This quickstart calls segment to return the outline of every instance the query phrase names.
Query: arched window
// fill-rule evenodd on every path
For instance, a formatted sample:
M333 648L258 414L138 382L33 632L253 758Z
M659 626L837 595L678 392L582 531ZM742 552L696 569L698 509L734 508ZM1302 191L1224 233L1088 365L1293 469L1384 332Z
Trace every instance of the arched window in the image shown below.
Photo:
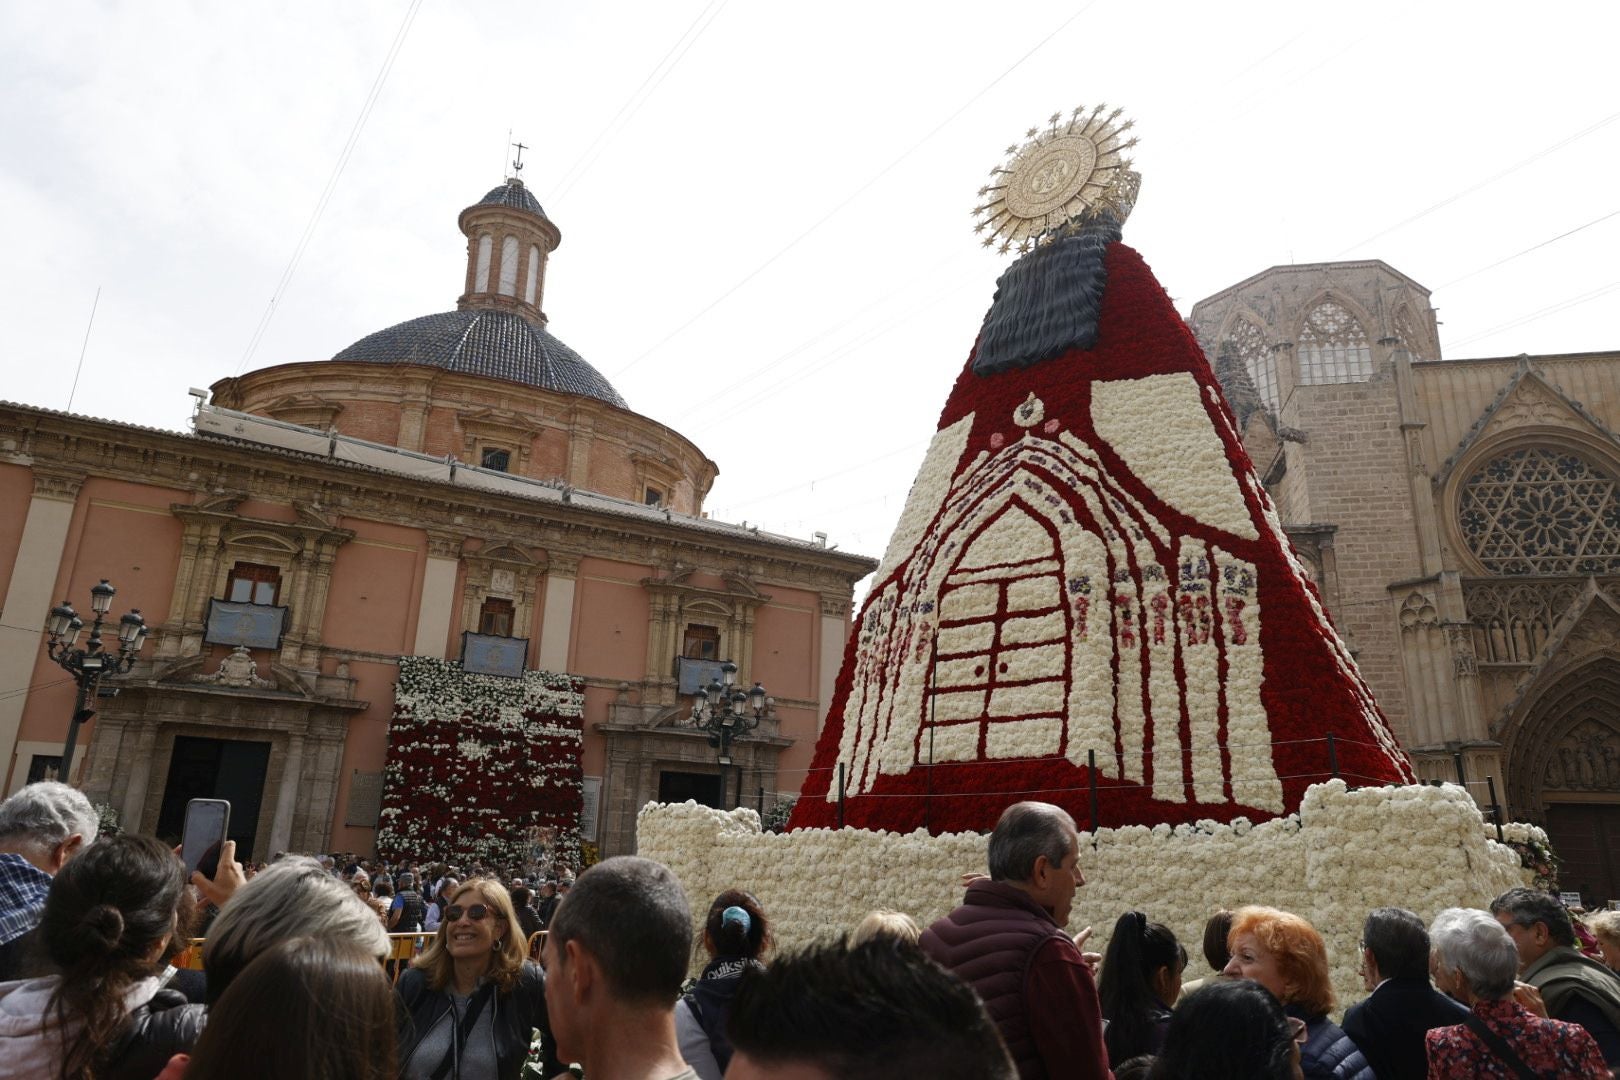
M1409 305L1403 303L1395 310L1394 321L1395 336L1407 350L1413 360L1425 359L1427 337L1419 330L1417 322Z
M492 238L488 233L479 237L474 292L486 292L489 286L492 250Z
M525 302L531 305L536 303L538 273L540 262L540 248L536 245L531 245L529 249L526 275L525 296Z
M1263 330L1248 318L1239 318L1232 325L1226 338L1231 344L1242 361L1253 385L1265 407L1275 412L1280 406L1275 356Z
M1369 379L1372 374L1371 354L1365 330L1350 312L1333 300L1326 299L1316 305L1307 315L1299 335L1298 348L1300 382L1305 385L1353 382Z
M1470 476L1462 487L1458 509L1460 526L1467 545L1489 572L1507 575L1620 574L1620 509L1614 477L1597 465L1568 450L1544 447L1516 448L1490 460Z
M515 296L517 285L519 242L517 237L508 235L503 240L498 290L502 295Z

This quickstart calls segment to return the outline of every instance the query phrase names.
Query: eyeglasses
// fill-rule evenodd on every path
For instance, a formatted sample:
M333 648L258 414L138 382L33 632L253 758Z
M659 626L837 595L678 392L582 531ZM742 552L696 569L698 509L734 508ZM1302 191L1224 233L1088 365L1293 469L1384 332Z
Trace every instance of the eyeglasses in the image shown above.
M475 904L468 906L458 905L450 905L444 912L444 922L451 923L458 921L464 916L475 922L481 922L490 915L490 910L485 904Z
M1303 1045L1308 1041L1308 1027L1305 1021L1296 1017L1286 1017L1293 1042Z

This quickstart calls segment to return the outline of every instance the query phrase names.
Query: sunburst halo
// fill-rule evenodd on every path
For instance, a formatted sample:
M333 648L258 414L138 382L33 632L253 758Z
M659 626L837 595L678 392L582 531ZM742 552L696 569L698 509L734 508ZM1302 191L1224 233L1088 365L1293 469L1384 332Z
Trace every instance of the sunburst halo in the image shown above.
M1076 108L1064 124L1061 113L1053 113L1048 129L1030 128L1025 143L1007 148L1007 161L991 170L992 183L978 191L983 202L974 209L977 233L989 228L991 237L1003 240L998 250L1028 251L1105 210L1122 223L1133 207L1141 179L1124 153L1136 145L1136 139L1124 137L1134 121L1119 122L1122 110L1099 105L1092 109Z

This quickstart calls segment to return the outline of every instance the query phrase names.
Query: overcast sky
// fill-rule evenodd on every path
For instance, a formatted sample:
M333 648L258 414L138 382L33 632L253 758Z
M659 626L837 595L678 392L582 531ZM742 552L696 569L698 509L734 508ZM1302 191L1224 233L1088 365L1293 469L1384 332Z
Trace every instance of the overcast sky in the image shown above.
M1620 349L1612 315L1620 303L1620 97L1612 66L1620 9L1615 3L1293 2L894 3L673 0L657 3L344 2L97 4L0 4L0 294L5 326L0 397L77 412L181 430L188 390L253 367L325 359L374 329L455 306L466 264L456 214L502 180L512 138L529 144L522 174L564 236L547 272L549 328L610 378L635 410L682 431L721 466L708 506L716 516L804 537L819 529L845 549L880 555L1006 259L980 249L971 230L975 193L1008 144L1055 111L1107 100L1136 120L1143 191L1125 232L1185 313L1195 301L1274 264L1378 257L1432 289L1446 358ZM392 52L395 58L262 337L254 336ZM74 376L98 287L101 291L76 394Z

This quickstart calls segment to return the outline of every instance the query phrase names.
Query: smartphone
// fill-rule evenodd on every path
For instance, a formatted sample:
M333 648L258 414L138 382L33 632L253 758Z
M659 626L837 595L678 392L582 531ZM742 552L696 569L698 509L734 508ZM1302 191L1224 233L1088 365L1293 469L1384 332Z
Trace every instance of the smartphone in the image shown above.
M193 799L187 802L181 846L181 856L188 873L199 870L206 878L213 878L217 870L222 844L227 836L231 803L225 800L211 799Z

